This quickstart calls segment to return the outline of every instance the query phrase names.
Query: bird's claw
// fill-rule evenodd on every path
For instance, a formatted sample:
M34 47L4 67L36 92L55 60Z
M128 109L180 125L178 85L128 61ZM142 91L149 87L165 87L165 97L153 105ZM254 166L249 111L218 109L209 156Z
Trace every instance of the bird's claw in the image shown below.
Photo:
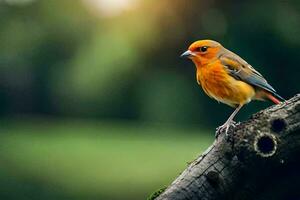
M225 132L225 135L228 136L228 131L230 127L233 127L234 128L240 124L240 122L230 121L232 122L226 122L226 123L222 125L217 128L216 127L216 132L215 137L218 138L218 137L221 133Z

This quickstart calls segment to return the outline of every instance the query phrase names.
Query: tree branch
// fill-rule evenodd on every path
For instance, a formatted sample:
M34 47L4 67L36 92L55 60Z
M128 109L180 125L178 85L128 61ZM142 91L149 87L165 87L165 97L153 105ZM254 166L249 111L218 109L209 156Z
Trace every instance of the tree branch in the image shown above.
M275 200L300 199L300 192L299 188L300 184L300 160L298 159L300 151L300 95L298 94L290 100L262 111L252 116L249 120L230 130L228 138L222 133L210 148L188 166L176 180L162 193L154 200L214 200L218 199L239 200L258 200Z

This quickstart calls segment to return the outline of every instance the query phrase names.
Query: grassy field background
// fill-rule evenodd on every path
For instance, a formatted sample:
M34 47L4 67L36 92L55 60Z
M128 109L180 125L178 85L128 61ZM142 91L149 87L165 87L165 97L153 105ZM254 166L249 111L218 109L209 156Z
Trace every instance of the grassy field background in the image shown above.
M68 120L33 120L23 121L2 121L0 140L0 189L1 199L99 199L110 200L125 199L138 200L145 199L154 191L169 184L186 166L188 162L193 160L196 156L207 148L213 139L213 133L209 136L207 132L199 129L173 128L156 125L138 125L130 123L117 123L90 121Z

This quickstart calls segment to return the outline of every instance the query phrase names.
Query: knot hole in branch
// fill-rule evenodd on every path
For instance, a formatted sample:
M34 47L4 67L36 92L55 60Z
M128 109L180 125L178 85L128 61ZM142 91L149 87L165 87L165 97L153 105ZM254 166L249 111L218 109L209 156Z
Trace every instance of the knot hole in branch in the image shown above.
M277 141L275 136L271 134L267 133L263 133L265 134L260 134L257 136L256 137L254 141L254 148L258 155L259 155L262 157L269 157L274 155L277 149Z
M286 128L287 124L285 120L280 118L276 119L275 119L271 121L271 127L272 131L273 131L277 133L278 133L282 131Z
M209 183L215 188L217 188L219 185L221 181L221 178L218 172L214 171L210 171L206 174L205 175L205 176Z

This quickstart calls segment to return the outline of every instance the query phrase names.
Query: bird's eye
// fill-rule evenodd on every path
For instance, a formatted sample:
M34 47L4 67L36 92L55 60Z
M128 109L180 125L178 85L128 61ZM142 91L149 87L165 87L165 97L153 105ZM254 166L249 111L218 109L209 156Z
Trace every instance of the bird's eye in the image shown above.
M196 50L196 51L201 52L206 52L208 48L207 46L201 46L203 47L198 47Z
M208 48L207 46L203 46L199 48L199 51L202 52L206 52Z

